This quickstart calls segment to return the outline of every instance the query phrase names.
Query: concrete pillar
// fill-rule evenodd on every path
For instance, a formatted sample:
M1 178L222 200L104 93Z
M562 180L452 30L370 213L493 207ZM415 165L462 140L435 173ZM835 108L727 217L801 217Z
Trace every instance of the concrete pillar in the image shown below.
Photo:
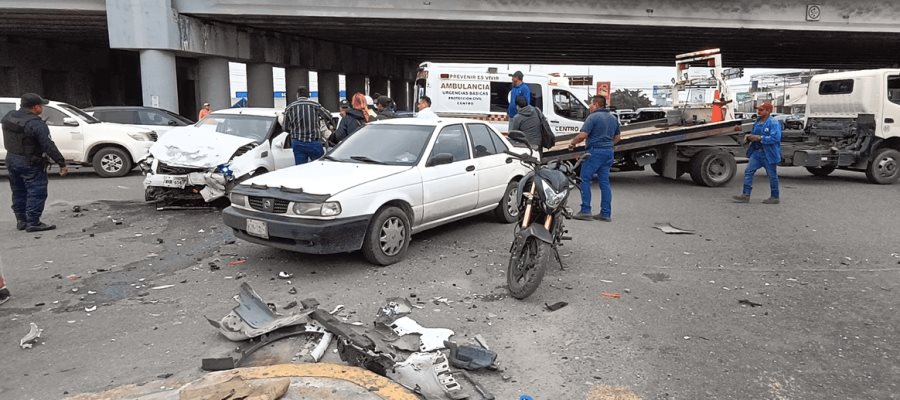
M405 82L399 79L395 79L391 81L391 85L390 96L397 106L398 110L408 110L408 101L406 98L406 89Z
M175 113L179 113L178 102L176 59L174 53L168 51L154 50L141 50L140 55L142 94L143 92L143 105L165 109Z
M328 71L324 72L319 71L318 74L318 89L319 103L329 110L335 112L339 110L339 74L336 72L332 72Z
M274 89L273 68L271 64L263 63L247 63L248 107L265 107L269 108L274 107Z
M366 91L366 79L365 75L359 74L346 74L346 95L349 101L355 93L359 92L364 94L368 94Z
M297 99L297 89L300 85L306 87L308 91L311 91L309 79L309 70L307 69L296 67L286 67L285 72L286 100L288 104Z
M388 95L388 79L385 77L369 77L369 85L370 95L373 95L374 93L378 93L382 95Z
M204 57L199 60L199 96L201 104L205 102L210 103L211 109L214 110L224 109L230 107L231 97L229 67L227 59L222 57Z

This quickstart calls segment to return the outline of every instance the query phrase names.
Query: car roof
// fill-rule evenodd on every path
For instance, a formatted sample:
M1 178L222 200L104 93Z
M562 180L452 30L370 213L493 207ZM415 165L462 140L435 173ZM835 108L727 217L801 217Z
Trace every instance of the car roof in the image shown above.
M84 110L89 111L115 110L147 110L168 111L163 109L155 107L141 106L91 106L93 107L84 108Z
M487 121L468 118L449 118L439 117L437 118L396 118L385 120L377 121L378 124L401 125L414 125L427 126L444 125L458 123L482 123L487 124Z
M283 109L269 108L229 108L214 111L210 114L215 115L241 115L264 116L276 116L282 113Z

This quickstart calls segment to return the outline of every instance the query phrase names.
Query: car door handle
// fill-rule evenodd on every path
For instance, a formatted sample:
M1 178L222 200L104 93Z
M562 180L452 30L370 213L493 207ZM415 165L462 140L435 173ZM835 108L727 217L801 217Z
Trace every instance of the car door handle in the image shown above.
M473 165L469 165L471 166L466 167L466 171L469 172L471 172L475 170L475 166Z
M892 118L885 118L884 122L887 123L894 123L894 119Z

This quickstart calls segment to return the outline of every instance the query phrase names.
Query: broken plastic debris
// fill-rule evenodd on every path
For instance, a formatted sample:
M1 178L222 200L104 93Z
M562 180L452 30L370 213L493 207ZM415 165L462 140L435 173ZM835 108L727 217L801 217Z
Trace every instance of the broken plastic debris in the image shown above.
M95 311L97 308L97 306L95 305L90 307L85 307L84 310L89 313Z
M747 299L742 299L738 301L739 304L746 305L750 306L751 308L754 307L761 307L762 305L761 303L757 303L749 300Z
M28 349L33 347L33 343L40 337L43 330L39 328L34 322L30 322L30 331L20 340L20 347L23 349Z
M237 266L246 263L246 259L242 259L238 260L232 261L228 263L228 266Z
M566 302L558 302L553 304L549 304L545 303L545 308L546 306L547 310L552 312L562 308L568 305L568 303Z
M607 292L605 291L600 293L600 295L606 298L613 299L619 299L621 298L621 294L616 292Z
M172 284L168 284L170 285L163 285L149 288L151 289L149 290L160 290L170 288L176 286Z
M287 273L283 271L280 271L278 275L278 278L283 279L289 279L293 277L293 274Z
M420 350L426 352L443 349L444 347L444 342L449 340L454 333L452 330L443 328L427 328L423 327L414 320L408 317L403 317L394 321L390 326L396 334L402 336L407 334L416 333L420 334L422 343Z
M681 229L673 226L667 222L665 223L655 223L654 228L658 229L667 234L693 234L696 232L692 230Z

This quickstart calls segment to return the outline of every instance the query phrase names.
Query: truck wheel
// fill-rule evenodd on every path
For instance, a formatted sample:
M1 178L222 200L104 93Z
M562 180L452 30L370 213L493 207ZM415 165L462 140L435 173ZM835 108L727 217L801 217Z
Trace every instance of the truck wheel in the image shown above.
M826 167L806 167L807 170L812 174L819 177L825 177L831 174L836 168L832 166L828 166Z
M663 161L659 160L651 164L650 165L653 172L660 176L663 176L662 169L662 162ZM678 161L676 171L676 179L677 179L687 172L688 167L684 165L684 163Z
M104 147L95 154L92 160L92 164L95 171L100 177L119 177L127 175L133 167L130 155L118 148L114 147Z
M690 166L690 174L693 181L698 185L710 187L716 187L721 186L729 182L735 174L736 170L736 162L734 158L731 154L721 150L715 149L707 149L698 153L691 159Z
M411 228L408 215L397 207L389 206L378 211L370 223L362 247L363 254L368 261L376 265L385 266L398 262L405 256L411 237Z
M501 198L497 207L494 211L494 214L498 221L502 223L512 223L517 221L519 213L518 203L519 199L518 188L518 182L512 180L508 185Z
M881 184L890 184L900 180L900 151L889 148L885 148L876 152L875 156L870 161L866 170L866 177L870 183Z

